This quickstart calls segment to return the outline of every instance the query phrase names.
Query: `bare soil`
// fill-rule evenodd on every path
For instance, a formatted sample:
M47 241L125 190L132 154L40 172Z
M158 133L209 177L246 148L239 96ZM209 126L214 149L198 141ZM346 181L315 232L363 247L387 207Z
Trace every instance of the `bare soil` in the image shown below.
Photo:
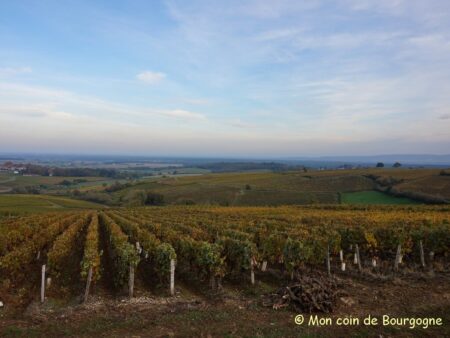
M338 274L339 294L332 314L317 313L320 318L331 317L334 323L330 326L308 326L309 313L302 313L306 321L301 325L296 325L293 318L298 314L291 307L277 310L263 306L265 295L290 282L269 273L257 274L257 284L253 286L241 281L225 280L222 293L211 292L206 285L193 287L194 283L178 282L176 297L161 296L164 292L157 293L138 280L136 284L136 297L130 300L125 296L113 296L99 285L93 289L93 295L86 304L79 304L79 298L62 299L49 297L42 306L38 301L38 295L24 308L18 311L17 304L5 302L5 306L0 309L0 336L5 337L218 337L444 337L450 336L450 274L446 272L434 273L425 273L381 279L369 275ZM425 329L418 327L411 329L406 326L366 326L362 324L353 326L338 326L335 322L337 318L350 317L362 319L368 315L379 318L385 314L393 317L442 318L444 324Z

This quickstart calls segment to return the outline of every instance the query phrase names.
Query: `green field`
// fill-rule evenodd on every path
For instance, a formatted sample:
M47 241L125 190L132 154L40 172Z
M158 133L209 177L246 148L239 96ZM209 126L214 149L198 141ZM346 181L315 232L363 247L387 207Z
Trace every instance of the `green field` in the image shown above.
M381 192L375 191L360 191L362 192L341 193L341 203L346 204L394 204L398 205L411 204L420 204L419 202L412 200L408 198L391 196Z
M2 194L0 197L0 214L14 213L12 214L25 213L44 212L73 209L98 209L103 207L102 205L90 202L72 199L58 196L40 195L10 194Z

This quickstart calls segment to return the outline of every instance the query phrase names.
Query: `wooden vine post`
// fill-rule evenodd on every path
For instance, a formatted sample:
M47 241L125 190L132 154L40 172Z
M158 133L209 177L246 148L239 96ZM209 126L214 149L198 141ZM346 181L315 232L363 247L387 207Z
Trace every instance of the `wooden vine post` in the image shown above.
M331 271L330 254L330 248L328 244L327 249L327 260L326 258L327 264L327 270L328 276L331 276Z
M344 261L344 256L342 248L339 253L340 257L341 267L341 271L345 271L346 265Z
M220 290L222 289L222 277L220 276L218 276L217 281L217 289Z
M129 271L129 297L131 298L133 297L134 289L134 267L131 265L130 264Z
M264 260L262 264L261 271L265 272L267 268L267 260Z
M46 281L45 277L46 269L46 264L42 265L41 274L41 292L40 296L41 300L41 303L43 303L45 299L45 291Z
M92 265L89 269L87 279L85 292L84 297L84 302L87 302L89 294L89 293L92 277L93 272Z
M429 261L430 269L433 270L433 269L434 265L433 267L434 256L434 254L435 256L434 251L430 251L429 256Z
M250 260L250 274L251 284L254 285L255 283L254 266L254 260L252 257Z
M210 287L212 290L216 290L216 280L214 275L212 274L211 273L210 280Z
M358 266L358 270L361 271L362 271L361 259L360 256L359 246L360 245L356 244L356 250L355 255L356 253L356 258Z
M175 260L173 259L171 259L170 264L170 295L173 296L174 296L175 292L175 286L174 288L175 282Z
M375 257L373 258L372 259L372 267L375 268L376 268L377 265L377 261Z
M398 244L397 249L394 265L395 272L396 271L398 271L398 268L401 261L401 244Z
M423 244L422 240L420 240L419 243L420 254L421 264L424 269L426 266L425 262L425 258Z

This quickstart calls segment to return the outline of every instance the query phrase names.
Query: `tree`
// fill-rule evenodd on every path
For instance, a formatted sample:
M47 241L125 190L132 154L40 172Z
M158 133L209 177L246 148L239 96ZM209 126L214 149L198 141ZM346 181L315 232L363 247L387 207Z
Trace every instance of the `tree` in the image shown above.
M440 173L441 176L450 176L450 171L441 170Z
M60 182L59 185L69 186L72 185L72 182L68 180L64 180Z
M393 165L394 169L395 168L401 167L401 163L397 162L396 161Z
M161 194L151 192L147 192L146 200L145 201L145 205L163 205L164 203L164 196Z
M377 168L381 168L384 167L384 163L382 162L378 162L376 165Z
M186 205L194 205L196 204L194 200L190 199L185 199L187 200L183 200L179 203L177 204Z

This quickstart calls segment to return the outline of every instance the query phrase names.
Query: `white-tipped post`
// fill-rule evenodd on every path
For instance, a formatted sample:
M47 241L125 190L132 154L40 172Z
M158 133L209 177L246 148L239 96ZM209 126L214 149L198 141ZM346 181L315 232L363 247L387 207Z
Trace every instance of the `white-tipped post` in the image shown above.
M171 259L170 264L170 292L171 296L174 296L175 292L174 284L175 282L175 260L173 259Z
M262 264L262 266L261 271L265 272L267 269L267 262L265 259Z
M377 262L376 258L372 258L372 267L376 268L375 267L377 266Z
M43 303L45 299L45 291L46 281L45 277L46 271L46 265L42 265L41 274L41 303Z

